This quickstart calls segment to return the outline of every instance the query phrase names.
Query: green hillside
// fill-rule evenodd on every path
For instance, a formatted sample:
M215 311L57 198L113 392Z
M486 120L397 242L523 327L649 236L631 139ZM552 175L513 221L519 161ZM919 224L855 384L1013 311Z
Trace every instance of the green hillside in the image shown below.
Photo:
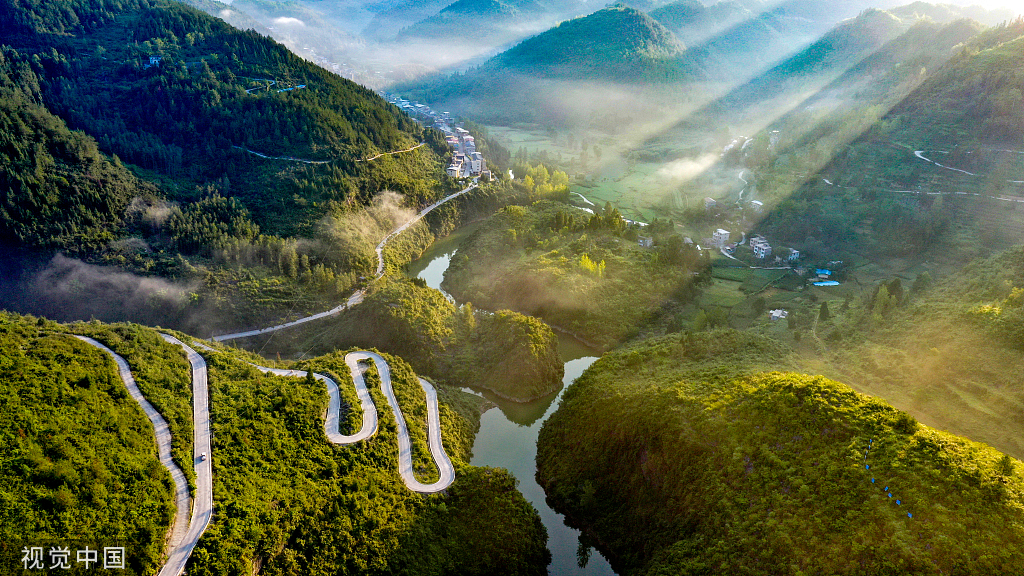
M859 111L845 116L846 124L834 118L822 118L819 125L795 118L799 140L782 142L760 176L766 194L775 193L782 200L766 219L767 232L788 241L799 242L809 236L828 237L836 248L908 255L942 247L942 259L974 257L979 242L1003 249L1019 242L1019 220L1012 206L998 196L1021 196L1020 180L1024 180L1024 165L1013 151L1021 142L1018 127L1024 120L1020 107L1012 104L1018 96L1021 65L1017 55L1023 42L1024 25L1019 21L984 31L964 41L963 26L955 22L934 34L923 24L907 33L903 73L891 76L906 96L894 102L891 95L878 94L879 104L872 113L877 121ZM932 59L934 72L924 76L928 61L912 55L927 37L929 42L942 37L947 44L965 42L946 63ZM962 230L975 239L968 243L955 238L954 230ZM946 168L915 156L917 150ZM817 177L792 177L796 174L817 173Z
M426 497L409 491L399 478L396 426L373 369L367 377L380 416L380 431L371 439L349 447L330 444L322 431L327 391L298 379L263 375L245 362L269 362L238 351L204 352L209 368L215 516L189 561L189 574L244 574L259 566L261 573L342 574L544 574L550 559L543 525L506 470L468 466L481 407L475 397L438 386L443 443L456 468L456 481L442 496ZM0 557L9 565L19 565L22 546L128 543L129 574L152 574L161 565L165 534L174 516L170 477L157 460L151 425L125 390L110 358L70 336L85 333L112 347L127 360L142 391L169 422L174 439L174 455L188 475L192 472L190 370L180 349L162 341L154 330L135 325L107 325L96 322L65 325L4 313L0 315L0 411L5 416L0 427ZM430 477L432 464L426 455L425 398L413 372L399 357L386 356L413 442L414 465L421 476ZM297 368L327 373L338 382L346 406L359 406L342 350L307 361ZM359 426L359 413L342 414L342 434Z
M19 566L22 547L79 543L97 547L126 544L127 574L153 574L160 565L165 535L174 518L173 484L169 473L159 462L151 424L125 389L112 360L103 352L67 335L66 329L50 322L0 313L0 452L0 557L7 566ZM139 386L148 392L164 387L172 390L179 382L170 372L184 368L182 359L159 373L140 373ZM177 432L174 410L167 411L169 422ZM185 460L191 464L191 446L186 444ZM165 405L158 394L153 404ZM183 456L175 444L175 457Z
M493 391L503 397L523 402L547 395L561 387L563 367L557 352L557 340L550 327L535 318L507 310L492 312L474 312L473 305L458 307L447 300L441 292L398 276L391 276L373 286L361 304L331 319L322 321L305 329L296 328L271 336L256 336L240 341L243 347L295 357L354 346L379 348L401 354L420 372L436 380L459 387L466 386Z
M680 0L659 7L649 12L649 16L659 22L689 45L694 45L708 40L717 33L721 33L731 26L753 17L753 13L739 2L723 1L706 6L698 0Z
M501 41L506 38L512 39L508 31L500 28L515 23L524 13L516 3L498 0L458 0L445 7L438 13L401 30L394 40L399 42L410 39L440 41L451 41L455 39L464 39L468 31L472 30L471 36L474 42L487 41Z
M0 140L0 162L3 166L0 181L4 194L0 210L0 239L30 246L54 247L72 251L89 251L101 247L116 236L124 224L124 212L134 197L154 194L155 188L140 181L117 161L112 162L99 151L94 140L80 132L71 132L63 120L55 116L40 103L38 79L16 53L4 48L0 53Z
M586 16L564 22L546 32L524 41L515 47L497 56L483 65L483 70L509 70L549 78L641 80L662 78L681 72L677 59L686 48L669 31L648 16L634 9L621 5L615 5Z
M4 45L0 59L3 199L0 203L0 237L13 271L2 279L7 308L40 312L75 308L58 294L55 305L45 291L105 294L84 317L139 320L203 332L275 319L286 313L332 305L375 269L373 246L407 214L458 188L442 171L446 147L436 131L426 130L370 91L303 60L269 38L236 29L193 8L169 0L117 2L63 2L41 1L0 5L0 30ZM47 274L65 277L67 260L51 260L54 248L72 252L71 269L89 271L82 278L43 282L43 290L28 288ZM137 300L124 291L125 285L161 287ZM423 141L429 144L409 152L363 161L380 153L408 149Z
M791 364L787 351L773 341L730 331L649 340L604 356L568 389L557 412L544 424L538 443L538 478L553 506L585 531L584 543L598 546L620 574L932 574L936 573L1009 574L1022 562L1021 542L1024 538L1024 465L988 447L922 425L883 402L862 396L839 382L794 373L760 372L763 366Z
M590 215L560 202L539 202L528 208L511 206L500 211L464 241L446 273L442 286L459 300L488 309L506 308L537 316L600 347L610 347L638 333L647 321L672 302L683 304L691 302L707 278L708 262L663 222L642 230L627 226L618 211L609 207L597 215ZM637 245L637 234L652 234L658 241L658 246L643 249Z

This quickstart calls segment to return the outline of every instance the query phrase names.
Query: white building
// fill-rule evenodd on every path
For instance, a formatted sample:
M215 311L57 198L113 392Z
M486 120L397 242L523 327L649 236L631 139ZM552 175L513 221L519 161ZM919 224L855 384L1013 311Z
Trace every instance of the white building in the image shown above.
M787 259L791 262L798 260L800 257L800 253L798 250L792 249L790 254Z
M645 248L649 248L653 246L653 237L643 236L638 236L638 246Z
M470 155L470 170L472 174L479 174L486 169L485 162L482 155L478 152L472 152Z
M750 240L750 247L753 252L755 257L759 259L764 259L769 257L772 252L772 248L766 239L760 236L756 236Z
M771 321L774 321L787 318L788 316L788 311L781 309L777 309L769 311L769 316Z
M750 202L751 207L755 213L759 214L763 212L764 204L760 201L755 200Z
M729 243L730 233L729 231L719 228L713 234L712 240L712 244L720 248L723 247Z

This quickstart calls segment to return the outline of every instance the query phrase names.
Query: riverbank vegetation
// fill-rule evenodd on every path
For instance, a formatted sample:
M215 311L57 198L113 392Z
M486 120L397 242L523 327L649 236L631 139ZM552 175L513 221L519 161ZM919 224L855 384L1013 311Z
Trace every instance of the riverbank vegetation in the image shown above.
M764 367L792 365L793 354L774 340L730 330L647 340L605 355L568 389L557 412L545 424L538 440L538 478L554 508L584 530L582 546L597 545L620 574L681 574L732 573L927 574L957 570L969 574L1007 573L1020 563L1024 465L987 446L921 425L912 417L835 381L789 372L764 372Z
M471 303L458 307L447 300L443 294L420 281L389 275L372 285L362 303L343 312L338 316L305 326L239 340L242 348L261 349L266 354L280 353L290 358L354 346L378 348L402 356L420 372L447 384L486 389L512 400L527 401L550 394L561 386L563 368L557 352L557 340L552 330L536 318L506 310L492 312L476 311Z
M463 243L446 273L443 287L461 301L468 301L489 309L508 308L538 317L602 346L609 346L632 334L670 300L685 303L695 298L700 286L710 280L709 262L697 249L675 234L666 222L644 229L626 223L616 209L608 206L599 214L590 214L562 203L547 201L524 207L513 206L501 210ZM646 249L637 244L641 234L653 239L654 245Z

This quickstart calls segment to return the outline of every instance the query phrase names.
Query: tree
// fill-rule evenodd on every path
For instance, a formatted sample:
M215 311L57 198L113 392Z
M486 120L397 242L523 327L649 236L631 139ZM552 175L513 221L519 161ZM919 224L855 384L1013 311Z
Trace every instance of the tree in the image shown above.
M910 293L915 294L922 292L928 288L931 284L931 278L929 272L923 272L917 276L910 289Z
M827 302L822 302L819 311L819 315L818 317L819 321L825 321L829 320L830 316L831 316Z
M753 316L757 316L761 315L764 311L766 306L766 302L765 297L759 296L752 302L752 308Z
M312 371L313 370L307 370L305 378L306 384L312 386L316 386L316 379Z

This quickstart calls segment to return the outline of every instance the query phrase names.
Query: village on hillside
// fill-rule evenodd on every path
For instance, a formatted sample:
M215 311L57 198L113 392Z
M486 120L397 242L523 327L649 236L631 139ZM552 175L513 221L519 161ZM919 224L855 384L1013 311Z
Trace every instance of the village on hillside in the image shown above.
M388 93L380 93L383 98L396 106L412 118L425 125L434 127L444 133L448 144L453 150L452 158L446 173L453 178L482 177L488 180L491 175L486 166L486 162L482 154L476 148L475 137L459 122L455 122L449 112L436 112L426 105L418 102L410 101Z

